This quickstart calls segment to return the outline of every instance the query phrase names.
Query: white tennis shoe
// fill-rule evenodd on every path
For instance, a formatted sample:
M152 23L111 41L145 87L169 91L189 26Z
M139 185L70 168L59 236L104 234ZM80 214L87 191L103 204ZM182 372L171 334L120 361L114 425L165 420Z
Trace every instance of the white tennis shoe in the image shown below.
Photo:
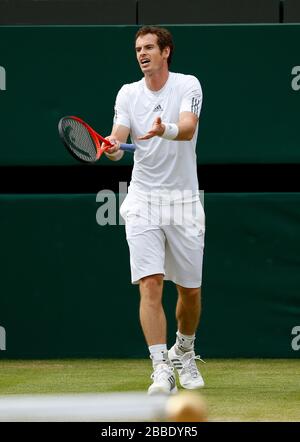
M160 394L164 394L168 395L171 394L175 394L177 391L176 383L176 379L174 373L174 368L166 363L161 363L156 366L151 376L151 378L153 381L148 390L148 395Z
M196 360L201 360L200 356L196 356L194 351L185 352L180 354L176 353L176 343L168 352L168 356L170 361L172 365L176 369L178 373L181 386L187 389L195 389L204 387L205 383L197 367Z

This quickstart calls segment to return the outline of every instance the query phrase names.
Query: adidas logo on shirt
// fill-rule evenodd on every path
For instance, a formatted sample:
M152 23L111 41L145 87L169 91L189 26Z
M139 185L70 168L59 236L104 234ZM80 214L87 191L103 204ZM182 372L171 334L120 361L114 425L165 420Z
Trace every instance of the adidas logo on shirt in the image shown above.
M156 106L153 111L154 112L162 111L163 110L160 104Z

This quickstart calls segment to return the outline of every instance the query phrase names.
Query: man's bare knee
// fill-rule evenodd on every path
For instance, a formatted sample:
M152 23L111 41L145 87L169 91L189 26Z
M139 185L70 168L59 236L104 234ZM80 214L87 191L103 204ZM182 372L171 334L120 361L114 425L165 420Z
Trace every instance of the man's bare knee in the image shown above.
M178 294L179 294L182 299L191 300L200 298L201 292L201 288L188 288L177 285Z
M161 288L163 284L163 275L161 274L153 274L155 275L151 275L141 278L140 281L140 288L143 289L154 290L161 289Z
M201 289L200 287L194 288L182 287L177 285L178 296L181 301L184 305L192 305L197 304L202 301L201 300Z
M151 275L140 279L140 291L141 299L149 304L153 304L153 305L161 303L163 284L163 275L157 274Z

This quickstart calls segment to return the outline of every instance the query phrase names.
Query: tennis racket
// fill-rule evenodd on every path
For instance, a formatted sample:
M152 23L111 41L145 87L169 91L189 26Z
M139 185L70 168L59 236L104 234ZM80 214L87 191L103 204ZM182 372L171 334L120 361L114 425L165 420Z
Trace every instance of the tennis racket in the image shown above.
M100 135L85 122L80 118L73 116L67 116L60 119L58 126L59 134L65 146L72 156L78 160L87 163L92 163L98 161L103 152L113 145L106 139ZM136 147L134 144L120 143L120 149L125 151L134 152ZM102 143L106 143L104 147L100 147Z

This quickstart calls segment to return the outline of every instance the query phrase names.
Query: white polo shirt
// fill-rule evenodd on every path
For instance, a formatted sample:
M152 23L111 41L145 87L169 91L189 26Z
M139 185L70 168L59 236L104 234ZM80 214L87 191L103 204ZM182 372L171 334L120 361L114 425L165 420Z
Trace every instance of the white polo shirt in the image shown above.
M192 112L199 117L202 103L202 91L201 86L197 78L191 75L170 72L168 79L163 88L158 91L152 91L148 89L144 78L137 82L123 85L116 98L114 124L126 126L130 129L131 140L137 146L134 156L134 164L129 191L135 193L142 197L148 195L151 191L151 197L157 193L160 199L190 201L198 197L199 191L197 173L196 142L198 131L198 125L191 141L183 141L167 140L160 137L154 137L148 140L141 141L136 138L142 136L150 130L156 117L161 117L162 121L177 123L179 119L179 113L187 111Z

